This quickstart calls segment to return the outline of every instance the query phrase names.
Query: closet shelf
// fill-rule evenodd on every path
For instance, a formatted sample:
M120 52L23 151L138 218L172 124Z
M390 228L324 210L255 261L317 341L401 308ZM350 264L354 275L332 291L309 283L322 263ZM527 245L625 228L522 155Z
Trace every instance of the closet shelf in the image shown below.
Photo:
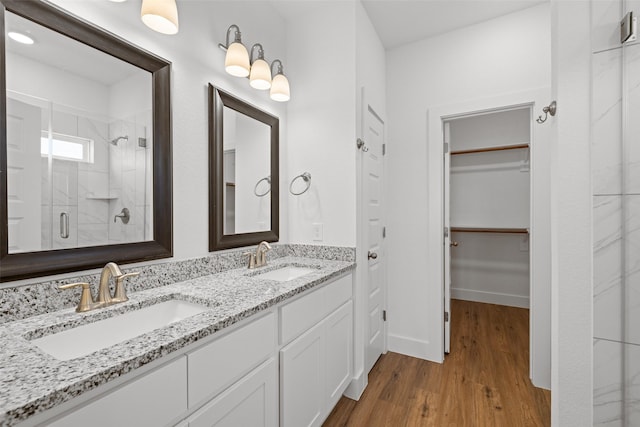
M478 148L476 149L461 150L451 151L450 155L456 155L467 154L488 152L499 151L520 149L524 149L529 148L529 143L524 143L522 144L518 144L498 146Z
M496 233L519 234L528 234L530 229L524 228L504 228L482 227L451 227L451 232L465 232L488 233Z
M90 193L86 195L86 199L91 200L115 200L119 198L120 197L116 194L98 194Z

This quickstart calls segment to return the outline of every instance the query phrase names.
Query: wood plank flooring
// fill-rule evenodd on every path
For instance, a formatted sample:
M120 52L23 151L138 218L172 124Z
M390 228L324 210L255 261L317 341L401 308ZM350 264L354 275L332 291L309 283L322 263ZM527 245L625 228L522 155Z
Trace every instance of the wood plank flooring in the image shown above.
M345 426L379 427L424 426L489 427L550 426L550 392L533 386L529 379L529 311L525 309L457 300L452 300L451 350L443 365L389 352L380 358L369 375L368 387L358 402L343 397L324 423L324 427Z

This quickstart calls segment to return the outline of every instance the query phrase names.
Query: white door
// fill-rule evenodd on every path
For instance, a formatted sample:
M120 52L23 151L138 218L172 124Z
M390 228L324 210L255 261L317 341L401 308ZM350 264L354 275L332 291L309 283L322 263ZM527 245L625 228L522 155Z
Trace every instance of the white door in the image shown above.
M377 360L384 351L384 328L383 321L384 299L384 275L382 258L384 254L382 250L383 227L382 220L383 211L382 207L383 185L383 151L384 123L372 108L368 104L364 112L364 130L365 146L363 166L363 177L364 213L367 222L366 245L368 260L366 276L367 302L368 325L366 339L365 370L369 372Z
M7 98L7 169L8 249L10 253L41 250L41 164L40 145L41 109L37 107L12 99Z
M444 145L444 162L443 167L444 173L443 182L444 186L443 193L444 198L443 203L444 237L443 244L444 258L443 272L444 282L444 349L445 353L450 353L450 335L451 313L450 307L451 303L451 246L458 244L451 240L450 209L450 125L447 121L443 123Z

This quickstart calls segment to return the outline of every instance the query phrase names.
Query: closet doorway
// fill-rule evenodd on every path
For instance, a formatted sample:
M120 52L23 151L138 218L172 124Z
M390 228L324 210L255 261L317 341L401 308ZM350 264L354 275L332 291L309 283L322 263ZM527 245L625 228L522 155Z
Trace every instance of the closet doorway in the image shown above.
M525 308L529 308L530 285L529 280L530 175L531 106L462 116L444 122L445 223L449 229L448 244L445 248L445 284L446 312L450 313L450 299L455 299ZM445 353L450 352L449 325L456 320L451 315L451 321L445 323Z
M440 273L430 273L430 277L442 284L441 350L443 355L451 351L450 325L455 324L455 311L451 313L451 299L529 309L529 376L537 387L550 388L550 316L551 308L550 285L551 252L550 201L551 197L549 157L550 124L537 124L535 120L549 102L547 90L538 90L438 108L429 109L429 191L429 236L440 234L439 245L430 246L430 252L436 255L428 261L434 269L438 263Z

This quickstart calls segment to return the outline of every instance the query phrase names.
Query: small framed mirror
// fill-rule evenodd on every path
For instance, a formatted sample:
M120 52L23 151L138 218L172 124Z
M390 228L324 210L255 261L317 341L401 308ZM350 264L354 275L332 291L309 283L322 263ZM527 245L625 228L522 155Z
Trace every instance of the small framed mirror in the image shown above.
M6 281L99 267L110 261L128 263L172 256L172 212L170 63L125 41L46 2L36 1L0 0L0 24L3 34L0 44L0 241L0 280Z
M279 225L279 119L272 115L209 84L209 250L213 251L250 245L265 241L271 242L278 241Z

